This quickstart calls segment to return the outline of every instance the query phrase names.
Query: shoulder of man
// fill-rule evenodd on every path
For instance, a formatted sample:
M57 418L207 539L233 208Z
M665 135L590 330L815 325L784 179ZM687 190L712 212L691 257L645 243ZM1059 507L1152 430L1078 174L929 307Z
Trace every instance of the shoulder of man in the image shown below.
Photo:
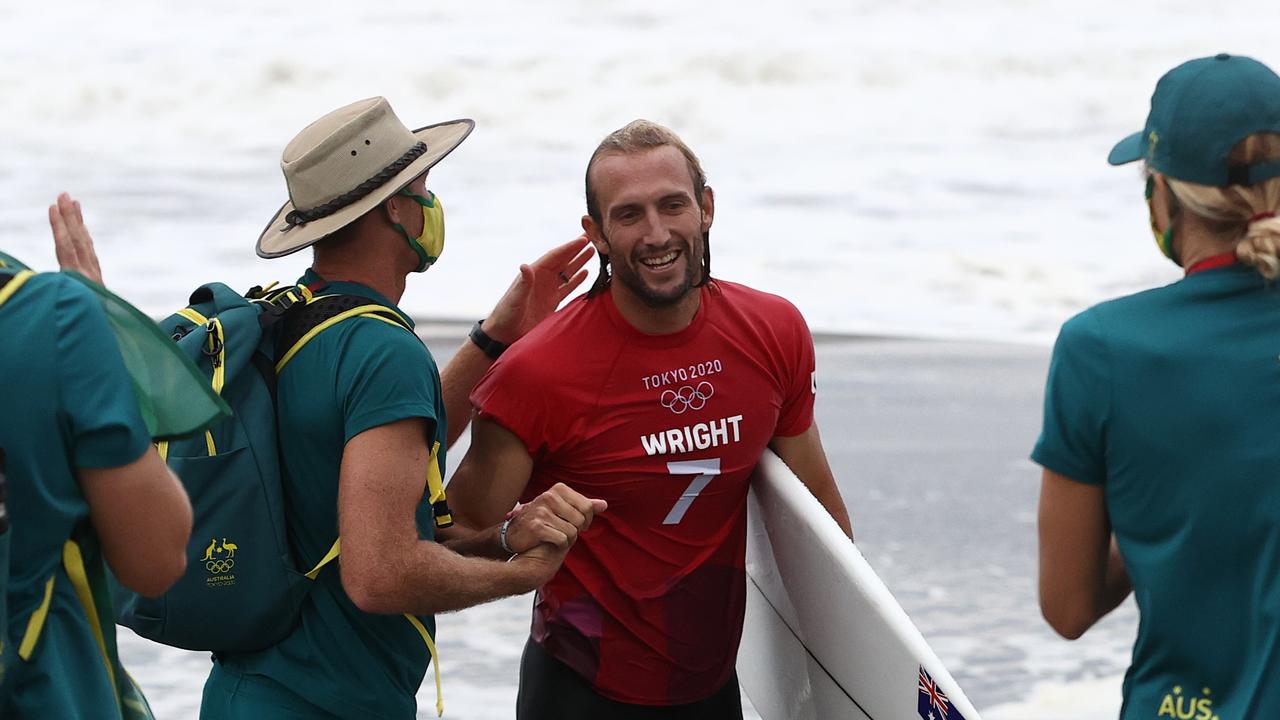
M759 290L742 284L716 279L711 286L711 291L718 294L721 304L731 312L752 318L756 322L772 325L797 323L808 328L802 314L792 302L782 296Z
M566 352L578 353L584 349L583 338L593 336L600 332L599 322L606 322L601 297L591 298L581 296L571 299L567 304L545 319L518 341L510 346L495 365L532 362L558 355L560 363L564 361Z

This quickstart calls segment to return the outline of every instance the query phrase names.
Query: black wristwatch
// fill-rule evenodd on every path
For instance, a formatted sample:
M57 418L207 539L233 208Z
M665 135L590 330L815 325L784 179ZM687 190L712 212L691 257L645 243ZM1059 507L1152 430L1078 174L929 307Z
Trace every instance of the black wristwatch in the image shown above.
M498 359L501 355L508 347L508 345L495 340L483 331L482 326L483 320L479 320L471 329L469 335L470 340L487 356L494 360Z

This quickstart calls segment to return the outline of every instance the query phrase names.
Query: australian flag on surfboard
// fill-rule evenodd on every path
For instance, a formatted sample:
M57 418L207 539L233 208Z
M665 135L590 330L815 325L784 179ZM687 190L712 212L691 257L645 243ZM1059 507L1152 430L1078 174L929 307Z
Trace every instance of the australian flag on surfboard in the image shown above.
M921 665L919 669L918 702L918 710L920 717L926 720L965 720L960 712L953 707L947 697Z

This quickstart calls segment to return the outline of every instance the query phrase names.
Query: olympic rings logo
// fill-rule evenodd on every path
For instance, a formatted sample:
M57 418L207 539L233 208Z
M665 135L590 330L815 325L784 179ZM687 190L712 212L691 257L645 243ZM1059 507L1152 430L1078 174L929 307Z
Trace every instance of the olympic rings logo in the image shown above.
M661 405L678 415L690 410L701 410L714 393L714 387L708 382L704 381L695 386L683 386L678 391L668 389L662 393L660 400Z
M228 559L226 560L210 560L205 563L206 570L213 574L217 574L229 572L234 566L234 560Z

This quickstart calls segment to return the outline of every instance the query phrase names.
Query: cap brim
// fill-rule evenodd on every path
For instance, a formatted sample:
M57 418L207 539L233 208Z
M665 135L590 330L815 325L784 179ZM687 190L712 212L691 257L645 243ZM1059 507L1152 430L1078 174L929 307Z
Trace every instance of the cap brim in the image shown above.
M1107 159L1110 165L1122 165L1142 159L1144 154L1143 139L1143 132L1139 131L1119 141L1110 152Z
M308 247L357 219L431 168L465 140L475 127L472 119L459 119L427 126L413 131L415 137L427 145L427 151L375 192L328 216L302 225L290 225L285 219L295 208L291 202L286 202L277 212L258 239L256 251L261 258L274 258L284 256Z

